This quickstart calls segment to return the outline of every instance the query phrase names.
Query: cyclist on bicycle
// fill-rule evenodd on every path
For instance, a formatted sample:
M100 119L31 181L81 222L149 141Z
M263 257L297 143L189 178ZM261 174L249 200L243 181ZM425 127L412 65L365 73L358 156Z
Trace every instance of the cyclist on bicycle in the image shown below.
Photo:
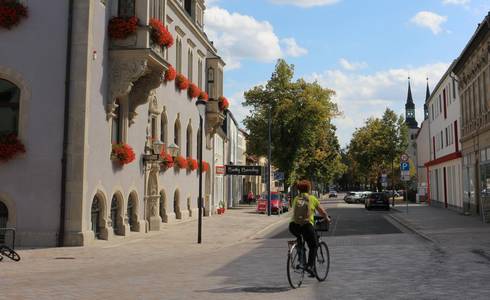
M309 194L311 187L311 183L307 180L302 180L297 183L297 189L299 190L300 194L294 198L292 204L293 212L291 221L289 225L289 230L296 238L300 238L302 236L308 245L309 250L306 270L309 274L314 276L313 273L317 248L318 248L318 241L314 227L315 220L314 222L315 210L325 219L325 222L330 222L331 220L326 211L321 205L318 199L314 196Z

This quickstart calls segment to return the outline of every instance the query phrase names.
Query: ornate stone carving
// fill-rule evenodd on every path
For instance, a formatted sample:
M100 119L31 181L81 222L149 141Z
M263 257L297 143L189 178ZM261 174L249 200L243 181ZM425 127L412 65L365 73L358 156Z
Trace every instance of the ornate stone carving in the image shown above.
M129 104L130 120L131 118L131 113L135 113L137 107L146 103L150 100L151 93L161 85L163 73L163 70L153 71L139 78L134 84L129 94Z
M115 107L116 98L128 95L132 88L135 81L149 72L147 63L147 59L134 57L112 57L110 69L110 82L109 99L107 105L107 118L112 118Z

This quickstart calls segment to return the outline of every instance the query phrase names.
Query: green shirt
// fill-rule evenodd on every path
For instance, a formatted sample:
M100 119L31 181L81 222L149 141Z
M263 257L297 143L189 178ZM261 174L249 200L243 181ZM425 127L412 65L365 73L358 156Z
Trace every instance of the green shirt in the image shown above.
M296 202L298 201L299 197L303 197L304 194L308 195L309 199L310 217L310 222L313 226L315 222L314 220L315 212L315 211L320 204L319 200L315 197L316 196L305 194L307 193L302 193L294 198L292 204L292 206L293 210L294 210L296 206ZM294 211L291 220L292 221L294 221Z

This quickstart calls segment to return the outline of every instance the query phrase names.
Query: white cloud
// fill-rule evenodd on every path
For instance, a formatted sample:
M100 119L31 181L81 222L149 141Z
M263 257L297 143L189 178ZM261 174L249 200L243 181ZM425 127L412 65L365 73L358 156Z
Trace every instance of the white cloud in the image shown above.
M286 38L281 40L281 44L283 45L285 54L292 57L297 57L306 55L308 52L308 50L299 46L294 38Z
M321 6L332 5L337 3L341 1L342 0L299 0L301 1L295 0L270 0L270 2L277 4L285 4L308 8L308 7Z
M448 5L448 4L457 5L464 5L469 4L471 0L443 0L443 4Z
M423 105L425 98L426 78L430 77L432 88L448 68L449 64L445 63L436 63L418 67L394 68L365 75L343 70L327 70L322 73L315 73L304 77L309 81L318 81L322 86L330 88L337 92L334 99L343 113L343 117L336 119L334 123L338 126L337 133L342 146L347 146L355 129L363 126L365 120L371 117L380 117L387 106L398 114L404 114L404 106L407 94L407 76L411 76L411 84L414 100L416 104L417 121L420 123L423 119Z
M365 68L367 67L367 63L363 62L351 62L344 58L341 58L339 61L340 64L345 70L352 71Z
M439 34L442 30L442 24L446 22L447 20L447 16L443 16L427 11L422 11L418 13L411 19L411 22L421 27L425 27L430 29L434 34Z
M227 64L227 69L238 68L243 59L251 59L263 62L272 62L283 56L279 43L279 39L274 32L272 25L268 22L264 21L259 21L250 16L244 15L237 13L231 13L224 9L217 7L212 7L206 10L205 19L205 29L210 39L213 40L217 48Z

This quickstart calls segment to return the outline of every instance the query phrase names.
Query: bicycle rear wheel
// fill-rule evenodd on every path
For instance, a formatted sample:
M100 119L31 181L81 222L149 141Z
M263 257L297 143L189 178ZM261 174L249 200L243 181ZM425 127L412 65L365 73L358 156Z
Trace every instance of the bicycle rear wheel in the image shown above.
M14 250L7 246L3 245L1 246L0 247L0 254L9 258L13 260L19 262L21 258L20 257Z
M290 286L294 289L299 288L303 282L304 274L304 267L301 265L299 252L296 244L290 248L288 255L287 264L287 275Z
M329 271L330 259L328 245L323 241L319 243L319 249L318 247L315 263L315 274L318 281L324 281L327 277Z

